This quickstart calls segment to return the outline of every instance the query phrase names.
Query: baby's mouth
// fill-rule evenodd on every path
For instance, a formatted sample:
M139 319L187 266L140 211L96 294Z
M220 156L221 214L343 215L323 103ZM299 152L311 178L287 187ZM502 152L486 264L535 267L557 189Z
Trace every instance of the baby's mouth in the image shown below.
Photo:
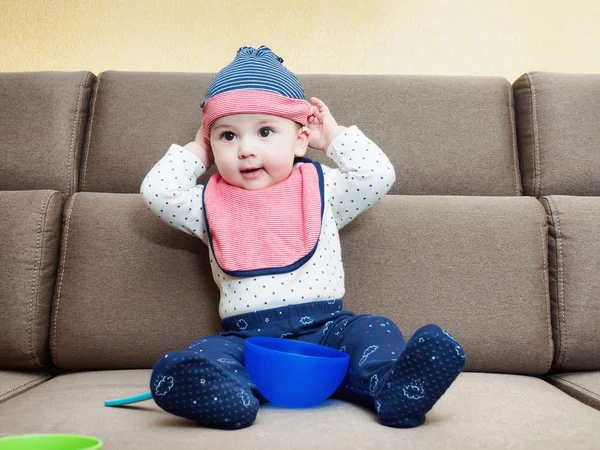
M247 180L255 178L259 176L263 169L261 168L252 168L250 169L244 169L240 171L243 178Z

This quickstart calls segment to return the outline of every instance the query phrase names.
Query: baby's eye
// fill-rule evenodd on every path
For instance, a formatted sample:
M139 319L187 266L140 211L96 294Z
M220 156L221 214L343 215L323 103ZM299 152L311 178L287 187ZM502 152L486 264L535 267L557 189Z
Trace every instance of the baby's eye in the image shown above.
M272 129L266 127L259 129L259 135L264 138L270 136L273 131Z
M222 132L221 138L227 141L231 141L235 139L235 134L231 132L224 132L223 134Z

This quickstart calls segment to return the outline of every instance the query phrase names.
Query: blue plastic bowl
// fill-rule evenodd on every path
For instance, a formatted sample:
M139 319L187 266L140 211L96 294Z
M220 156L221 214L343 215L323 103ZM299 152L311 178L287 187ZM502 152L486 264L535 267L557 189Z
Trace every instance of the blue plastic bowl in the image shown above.
M244 355L245 365L252 380L266 399L279 406L294 408L306 408L314 406L322 402L332 395L340 385L345 377L349 363L349 355L343 352L328 347L292 340L264 337L247 338L244 347Z

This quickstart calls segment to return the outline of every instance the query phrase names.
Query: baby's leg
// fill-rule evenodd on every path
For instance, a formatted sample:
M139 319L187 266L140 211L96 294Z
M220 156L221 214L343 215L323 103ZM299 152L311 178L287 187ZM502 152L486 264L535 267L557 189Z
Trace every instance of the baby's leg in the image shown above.
M377 316L358 316L346 322L342 320L329 330L325 344L345 351L350 354L351 360L348 375L336 394L344 398L373 407L381 423L393 427L414 427L422 424L425 420L425 413L430 410L462 370L465 362L464 352L456 340L436 325L429 325L418 330L406 344L397 326L388 318Z
M374 408L373 395L379 385L381 380L391 369L396 361L403 351L406 345L401 332L393 322L385 317L369 315L361 315L337 320L333 324L325 327L325 334L322 344L345 352L350 355L350 362L347 375L340 387L336 392L336 396Z
M201 424L212 427L226 429L234 429L248 427L254 422L259 406L259 400L254 394L259 395L246 370L242 364L243 358L243 339L234 337L211 336L194 342L187 350L170 352L158 361L154 366L151 379L151 390L155 402L167 412L196 421Z
M425 420L425 413L429 411L444 393L460 373L464 367L466 359L464 351L456 339L436 325L427 325L417 330L408 342L404 351L393 367L383 379L374 394L375 406L380 422L384 425L401 428L414 427L422 424Z

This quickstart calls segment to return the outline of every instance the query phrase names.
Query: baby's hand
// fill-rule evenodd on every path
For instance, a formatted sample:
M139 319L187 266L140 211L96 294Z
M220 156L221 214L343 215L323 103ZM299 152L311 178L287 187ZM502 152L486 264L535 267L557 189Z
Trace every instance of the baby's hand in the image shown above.
M196 135L195 140L183 146L190 151L198 157L203 163L207 171L213 163L214 159L209 142L207 146L207 144L204 132L202 125Z
M307 126L310 131L309 147L326 152L330 144L340 133L347 128L343 126L339 126L326 105L319 98L313 97L309 100L314 104L311 108L311 113L309 117Z

